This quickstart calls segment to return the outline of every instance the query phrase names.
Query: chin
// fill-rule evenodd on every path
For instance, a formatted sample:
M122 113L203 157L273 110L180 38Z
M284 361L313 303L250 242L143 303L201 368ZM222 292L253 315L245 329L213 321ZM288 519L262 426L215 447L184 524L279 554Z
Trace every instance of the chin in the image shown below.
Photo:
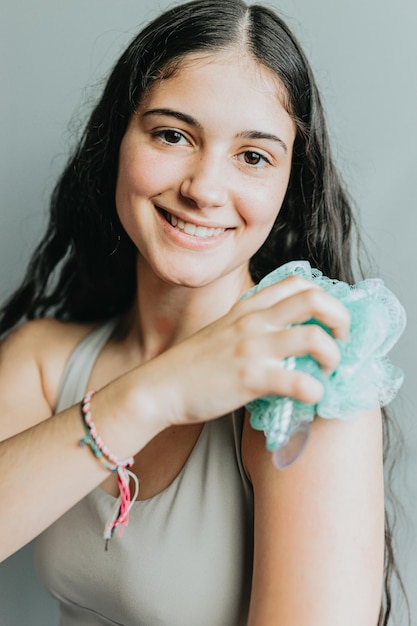
M180 275L174 278L172 275L168 277L161 277L168 285L189 288L195 288L195 289L207 286L216 280L208 277L205 281L201 276L182 276Z

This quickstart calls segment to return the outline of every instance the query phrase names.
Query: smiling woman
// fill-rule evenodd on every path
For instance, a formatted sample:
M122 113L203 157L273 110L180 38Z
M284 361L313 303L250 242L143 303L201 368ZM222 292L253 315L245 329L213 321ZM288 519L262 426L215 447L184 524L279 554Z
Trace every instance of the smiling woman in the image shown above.
M259 249L272 229L287 189L290 175L295 128L293 120L280 102L278 95L282 87L278 78L248 55L244 56L232 48L224 52L188 55L184 66L168 77L154 82L131 119L121 143L116 191L116 207L121 224L140 252L137 265L141 284L145 286L146 276L158 276L167 283L195 287L211 284L214 290L216 280L220 279L235 301L252 283L247 260ZM246 100L244 109L239 105Z
M0 499L10 505L0 510L1 558L5 558L36 536L36 565L45 587L59 600L62 626L88 625L251 626L362 626L387 623L389 608L380 610L384 570L384 510L381 414L377 406L362 412L351 424L314 418L309 444L297 462L282 472L273 468L263 435L251 428L245 405L259 398L279 395L315 405L323 396L323 385L313 376L286 365L296 356L311 356L327 377L338 368L341 343L349 336L350 316L342 303L312 281L292 276L243 300L242 295L275 268L291 260L305 259L333 278L352 282L351 247L352 213L331 157L320 98L308 63L286 24L271 10L237 0L198 0L171 8L138 34L118 61L80 140L53 192L49 227L32 259L25 280L1 312L0 331L5 334L0 361Z

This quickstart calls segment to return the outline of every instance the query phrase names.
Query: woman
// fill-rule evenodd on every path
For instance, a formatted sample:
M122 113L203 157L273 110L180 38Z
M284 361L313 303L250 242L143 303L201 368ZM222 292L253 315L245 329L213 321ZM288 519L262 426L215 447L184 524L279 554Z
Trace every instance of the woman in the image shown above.
M29 267L26 280L3 310L1 332L8 331L24 319L32 319L7 336L2 347L0 379L2 500L10 503L0 514L3 559L37 535L37 565L44 583L61 602L61 624L276 625L377 624L384 562L384 524L381 421L379 409L368 411L349 424L315 419L308 446L295 464L282 473L273 468L261 433L253 431L241 406L262 395L277 394L316 404L324 390L314 377L282 367L283 358L310 353L329 375L338 366L339 352L335 339L347 338L350 320L345 307L311 282L291 277L241 302L241 296L271 270L291 259L305 259L331 277L353 282L350 257L351 211L332 162L320 100L308 63L287 27L272 11L235 0L201 0L173 8L140 32L117 63L80 142L53 193L49 228ZM120 487L113 469L132 456L132 479L140 479L139 495L122 536L112 530L128 519L123 510L108 521ZM115 457L95 458L99 451L94 426ZM331 336L318 326L299 324L314 317L331 330ZM107 551L103 549L102 524L106 524ZM96 389L94 396L80 404L88 389ZM127 467L121 467L122 489Z

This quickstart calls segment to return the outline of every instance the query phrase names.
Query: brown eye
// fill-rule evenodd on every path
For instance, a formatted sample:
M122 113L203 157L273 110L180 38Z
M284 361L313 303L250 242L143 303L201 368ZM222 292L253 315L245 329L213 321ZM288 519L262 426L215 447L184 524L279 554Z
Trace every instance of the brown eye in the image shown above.
M245 163L251 166L255 166L264 165L267 163L267 159L257 152L253 151L247 151L243 153L243 155Z
M253 165L257 165L259 162L261 158L259 154L255 152L251 152L247 151L249 152L245 152L245 160L248 164Z
M178 143L183 139L183 135L179 132L174 130L166 130L161 133L161 134L164 140L168 143L174 144Z
M157 130L151 133L153 137L154 137L161 141L165 144L172 145L180 144L183 145L187 145L188 141L184 135L180 131L173 129L160 129L162 130Z

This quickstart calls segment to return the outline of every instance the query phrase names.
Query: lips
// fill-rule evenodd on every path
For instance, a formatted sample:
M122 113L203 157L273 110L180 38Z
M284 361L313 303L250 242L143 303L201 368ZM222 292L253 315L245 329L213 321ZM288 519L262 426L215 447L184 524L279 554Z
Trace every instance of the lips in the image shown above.
M169 213L165 210L163 210L164 217L171 225L173 227L187 234L198 238L205 239L217 236L225 232L226 228L204 227L190 222L186 222Z

